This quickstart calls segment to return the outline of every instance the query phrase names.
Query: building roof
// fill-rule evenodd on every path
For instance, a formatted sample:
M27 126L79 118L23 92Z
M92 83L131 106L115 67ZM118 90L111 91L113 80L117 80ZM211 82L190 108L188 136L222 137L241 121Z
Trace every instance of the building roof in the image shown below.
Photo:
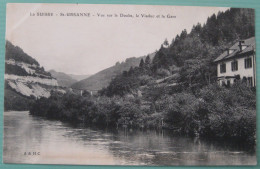
M229 54L228 54L227 50L214 60L214 62L217 62L230 59L235 58L239 56L243 55L249 52L251 52L255 50L255 37L252 37L244 40L243 39L244 43L242 43L242 46L246 46L246 48L245 48L241 51L240 52L239 45L239 41L235 43L232 47L229 48L229 50L233 50L233 52Z

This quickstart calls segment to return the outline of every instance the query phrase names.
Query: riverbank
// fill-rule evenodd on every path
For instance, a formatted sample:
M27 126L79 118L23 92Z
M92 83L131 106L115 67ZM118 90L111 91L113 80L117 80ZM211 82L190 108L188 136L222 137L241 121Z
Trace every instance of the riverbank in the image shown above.
M247 142L251 147L255 147L256 141L256 95L255 90L248 87L242 83L238 83L229 88L221 87L217 85L211 85L204 87L195 93L188 90L177 93L162 95L153 103L148 106L143 104L143 101L136 97L122 97L116 96L112 97L98 96L82 96L71 93L63 94L54 93L50 98L42 98L37 100L30 109L30 114L57 120L81 123L88 125L100 126L116 128L120 127L135 128L146 128L157 129L162 128L171 129L176 133L182 134L194 137L221 138L230 139L236 139L242 142Z

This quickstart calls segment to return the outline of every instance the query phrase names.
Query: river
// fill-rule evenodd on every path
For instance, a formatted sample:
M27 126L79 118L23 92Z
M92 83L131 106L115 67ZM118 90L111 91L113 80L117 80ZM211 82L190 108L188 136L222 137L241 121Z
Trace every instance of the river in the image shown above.
M221 141L212 141L203 139L175 136L168 131L164 131L148 130L144 131L140 130L115 130L104 130L92 128L76 127L63 122L49 120L39 117L31 116L28 111L18 112L14 111L4 112L4 142L3 157L4 163L21 163L44 164L61 164L114 165L206 165L256 165L256 153L249 153L244 146L238 145L229 146L232 143ZM28 155L33 153L37 155Z

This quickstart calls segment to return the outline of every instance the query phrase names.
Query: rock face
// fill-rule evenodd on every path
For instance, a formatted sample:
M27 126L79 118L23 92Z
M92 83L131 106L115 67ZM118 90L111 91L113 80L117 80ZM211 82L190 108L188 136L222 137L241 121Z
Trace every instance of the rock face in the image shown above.
M17 92L25 96L30 97L32 96L36 98L45 97L49 97L50 95L50 91L47 86L56 87L58 86L57 80L55 79L44 79L37 77L25 76L24 78L23 76L11 75L5 74L5 79L8 85Z
M45 71L43 67L40 67L40 64L34 59L30 56L24 53L22 49L18 47L13 45L8 41L6 44L6 50L5 73L5 110L25 110L29 108L30 103L39 98L43 97L47 98L51 95L51 91L56 91L64 93L66 91L60 87L59 87L58 83L56 79L52 77L50 73Z

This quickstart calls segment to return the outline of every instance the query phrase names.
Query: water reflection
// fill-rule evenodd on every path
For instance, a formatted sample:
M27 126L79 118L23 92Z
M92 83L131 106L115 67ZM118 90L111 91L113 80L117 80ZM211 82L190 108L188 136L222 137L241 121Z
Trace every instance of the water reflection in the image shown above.
M132 130L126 129L118 130L90 128L86 128L82 126L75 126L57 121L52 121L41 118L28 115L28 112L4 112L4 163L29 163L52 164L78 164L101 165L252 165L256 164L256 158L255 153L248 153L243 145L236 145L230 146L228 142L213 141L176 136L173 136L169 131L143 130ZM40 156L32 156L24 155L24 152L40 152Z

